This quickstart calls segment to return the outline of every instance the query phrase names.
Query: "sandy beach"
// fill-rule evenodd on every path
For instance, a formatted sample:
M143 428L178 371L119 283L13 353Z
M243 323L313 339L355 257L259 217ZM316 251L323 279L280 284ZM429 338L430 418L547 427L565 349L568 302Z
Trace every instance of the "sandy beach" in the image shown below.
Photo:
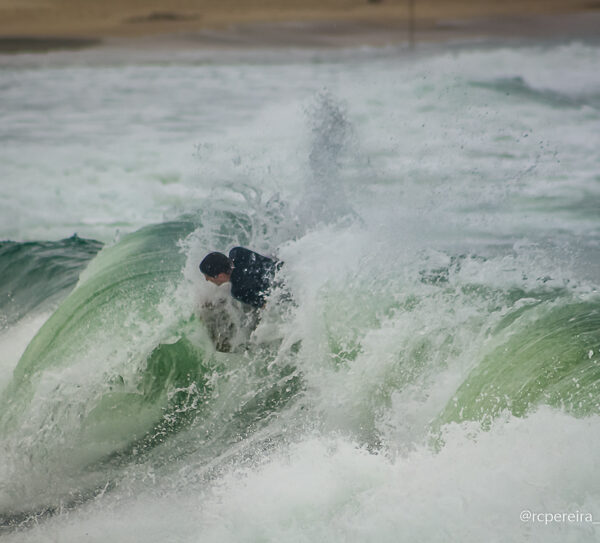
M600 36L600 2L576 0L534 0L497 2L476 0L416 0L412 3L408 0L255 0L251 1L229 0L108 0L86 3L79 0L0 0L0 51L11 52L87 47L105 43L145 47L152 44L221 47L267 47L286 46L333 47L365 44L378 46L409 41L411 31L416 41L446 40L463 37L496 36L537 37L542 36Z

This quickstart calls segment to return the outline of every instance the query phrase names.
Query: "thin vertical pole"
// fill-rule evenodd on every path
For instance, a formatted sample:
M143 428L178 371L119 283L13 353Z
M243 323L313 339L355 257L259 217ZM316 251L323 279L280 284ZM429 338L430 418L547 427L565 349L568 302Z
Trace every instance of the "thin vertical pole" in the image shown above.
M412 50L415 46L415 0L408 0L408 9L409 13L408 22L408 34L409 46Z

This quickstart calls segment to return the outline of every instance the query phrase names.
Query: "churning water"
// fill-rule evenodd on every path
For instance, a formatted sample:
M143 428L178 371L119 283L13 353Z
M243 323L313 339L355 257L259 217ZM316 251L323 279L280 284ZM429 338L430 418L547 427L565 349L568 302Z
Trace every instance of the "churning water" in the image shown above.
M170 57L101 57L92 52L0 58L0 238L0 298L0 518L5 541L205 541L209 542L308 541L598 541L600 534L600 258L600 47L590 43L443 50L407 55L398 50L201 55L181 52ZM281 276L294 301L284 302L275 291L258 324L220 289L204 282L196 266L206 252L242 245L284 260ZM214 335L224 336L227 349L215 350Z

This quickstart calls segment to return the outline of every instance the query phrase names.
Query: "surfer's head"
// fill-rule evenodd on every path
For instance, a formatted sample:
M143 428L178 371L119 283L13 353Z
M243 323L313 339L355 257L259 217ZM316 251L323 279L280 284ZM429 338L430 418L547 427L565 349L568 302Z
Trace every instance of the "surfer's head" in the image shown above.
M205 256L199 266L200 270L205 276L206 280L218 286L230 280L232 268L232 262L225 254L218 252L212 252Z

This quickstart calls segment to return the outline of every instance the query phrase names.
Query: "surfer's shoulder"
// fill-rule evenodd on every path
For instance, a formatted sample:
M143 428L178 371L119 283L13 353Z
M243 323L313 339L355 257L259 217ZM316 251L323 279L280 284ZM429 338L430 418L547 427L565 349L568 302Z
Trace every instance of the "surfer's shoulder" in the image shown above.
M232 248L229 252L229 257L232 261L233 260L240 258L247 257L252 254L252 253L253 252L246 248L239 246L237 246Z

